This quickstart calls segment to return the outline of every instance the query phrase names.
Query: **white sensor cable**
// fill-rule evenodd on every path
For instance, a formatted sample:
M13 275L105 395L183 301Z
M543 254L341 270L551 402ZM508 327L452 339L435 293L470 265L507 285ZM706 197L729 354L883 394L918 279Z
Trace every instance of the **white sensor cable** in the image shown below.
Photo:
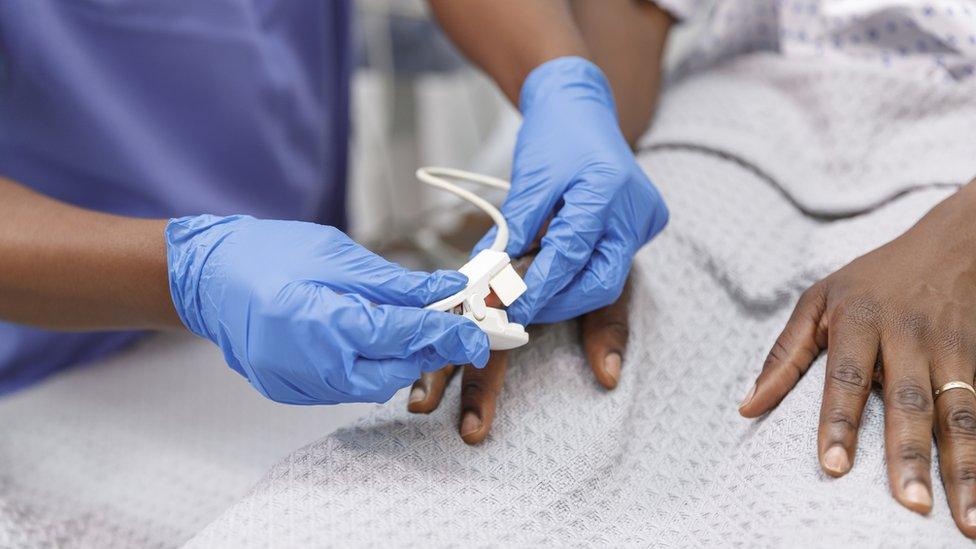
M512 187L509 182L498 178L451 168L437 167L421 167L416 172L416 177L425 183L451 193L478 207L491 217L497 228L497 232L490 249L502 252L506 249L509 237L509 232L506 220L499 210L491 203L474 193L455 184L450 180L471 182L507 191Z
M504 251L508 243L509 233L507 222L499 210L491 203L474 193L457 185L453 181L463 181L475 183L507 191L511 186L509 182L497 178L450 168L434 167L424 167L416 171L417 178L432 186L448 191L478 207L491 217L498 229L490 249L482 250L458 270L468 278L467 286L460 292L425 307L429 309L460 314L477 324L480 329L487 334L491 350L506 350L522 346L528 342L529 336L521 324L510 322L504 310L487 306L486 299L493 292L504 307L509 306L528 289L512 265L509 256Z

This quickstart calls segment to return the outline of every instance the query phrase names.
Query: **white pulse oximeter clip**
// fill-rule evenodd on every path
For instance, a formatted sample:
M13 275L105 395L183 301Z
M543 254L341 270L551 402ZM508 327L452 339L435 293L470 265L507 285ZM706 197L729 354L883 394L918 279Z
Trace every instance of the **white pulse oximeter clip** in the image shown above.
M509 182L492 177L449 168L425 167L417 170L416 175L423 182L456 195L481 209L491 217L497 228L492 246L480 252L458 271L468 276L469 282L464 290L425 308L460 314L473 321L488 335L491 350L507 350L525 345L529 338L523 325L510 322L504 310L486 306L486 300L492 290L506 308L527 291L527 286L512 266L509 256L505 251L509 236L507 222L498 209L485 199L450 182L449 179L471 182L507 191L511 188Z
M426 307L428 309L449 312L456 312L473 321L488 335L491 350L507 350L525 345L529 338L525 328L520 324L509 322L507 314L504 310L486 306L486 299L492 290L506 308L527 290L527 286L512 266L508 254L488 249L480 252L470 261L458 270L470 279L465 289L451 296Z

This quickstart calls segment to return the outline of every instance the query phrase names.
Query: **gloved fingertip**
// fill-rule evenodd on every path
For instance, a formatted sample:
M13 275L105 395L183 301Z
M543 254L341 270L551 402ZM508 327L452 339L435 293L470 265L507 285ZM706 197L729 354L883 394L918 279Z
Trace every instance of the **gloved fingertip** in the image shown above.
M480 369L486 367L490 354L490 346L487 334L471 322L466 322L465 327L458 331L463 343L467 362Z
M505 251L511 258L517 258L521 256L526 252L527 244L524 239L519 236L511 235Z
M490 357L490 348L487 335L482 333L483 335L483 343L479 345L476 350L475 355L471 358L470 362L475 368L480 369L486 367Z
M467 284L469 280L467 276L460 272L455 270L442 269L434 272L432 276L435 280L436 287L441 290L449 290L453 293L462 290Z
M462 290L468 285L468 277L462 273L454 270L439 270L432 273L427 283L427 290L428 296L426 300L429 303L445 298Z
M515 301L507 310L507 314L510 322L517 323L526 327L533 317L533 312L526 295L523 297Z
M664 229L670 221L670 211L666 204L663 200L659 200L656 210L653 216L651 234L652 238Z

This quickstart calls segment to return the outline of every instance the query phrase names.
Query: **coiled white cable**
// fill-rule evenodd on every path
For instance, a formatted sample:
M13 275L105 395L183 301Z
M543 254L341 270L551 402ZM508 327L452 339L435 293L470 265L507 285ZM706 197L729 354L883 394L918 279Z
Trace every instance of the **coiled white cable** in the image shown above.
M511 186L509 182L498 178L451 168L437 167L421 167L416 172L416 177L425 183L451 193L469 202L482 210L491 217L498 229L490 249L504 252L509 238L509 232L506 220L499 210L492 204L478 195L451 182L450 180L465 181L479 184L507 191Z

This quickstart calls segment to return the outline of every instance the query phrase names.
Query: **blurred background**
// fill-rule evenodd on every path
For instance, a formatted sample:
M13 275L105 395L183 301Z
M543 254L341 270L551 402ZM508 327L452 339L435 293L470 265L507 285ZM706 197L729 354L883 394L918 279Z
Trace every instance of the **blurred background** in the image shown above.
M489 221L469 204L417 181L413 173L418 167L430 165L453 167L509 179L512 153L520 120L518 112L484 75L467 63L430 18L425 0L356 0L356 69L352 82L352 128L348 205L351 237L378 253L413 268L429 269L461 265L467 259L469 248L489 228ZM694 22L673 28L664 65L673 66L695 37L698 27ZM503 196L479 186L478 192L498 203Z
M461 264L467 257L467 250L488 226L488 222L466 203L417 181L413 172L419 167L429 165L453 167L508 179L520 116L493 84L465 61L430 18L424 0L361 0L357 1L356 70L352 82L352 128L348 205L351 237L383 255L418 269Z

